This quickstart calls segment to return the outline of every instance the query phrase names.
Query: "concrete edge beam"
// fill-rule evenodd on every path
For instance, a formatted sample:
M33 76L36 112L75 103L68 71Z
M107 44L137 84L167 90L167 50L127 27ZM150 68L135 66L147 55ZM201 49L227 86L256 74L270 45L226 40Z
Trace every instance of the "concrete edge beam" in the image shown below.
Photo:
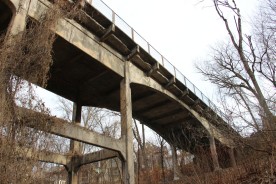
M100 147L117 151L125 158L125 147L124 149L125 139L116 139L106 136L100 134L74 124L61 119L36 112L27 109L19 108L21 115L21 121L25 123L26 126L33 128L53 134L67 138L77 141ZM42 121L38 120L38 117L42 119ZM43 120L47 120L46 124Z
M110 150L104 150L106 149L90 153L80 156L77 158L78 162L79 167L80 166L96 162L101 161L118 157L119 158L120 156L118 152Z
M97 60L104 65L121 76L124 76L124 57L118 53L109 46L103 42L100 42L100 38L99 38L77 23L73 20L63 19L59 19L57 24L52 30L58 35L90 56ZM28 13L28 15L38 21L40 16L52 5L48 1L44 0L38 0L36 1L31 1L30 7ZM66 29L63 28L66 27Z

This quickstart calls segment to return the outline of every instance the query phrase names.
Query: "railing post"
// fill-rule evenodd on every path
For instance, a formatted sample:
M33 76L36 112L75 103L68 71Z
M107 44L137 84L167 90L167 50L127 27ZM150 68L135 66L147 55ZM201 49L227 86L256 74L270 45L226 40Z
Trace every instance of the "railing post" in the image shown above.
M132 27L131 30L132 39L134 42L134 29Z
M112 9L112 23L115 24L115 15L116 15L114 11Z
M183 75L185 85L188 89L186 82L186 77Z

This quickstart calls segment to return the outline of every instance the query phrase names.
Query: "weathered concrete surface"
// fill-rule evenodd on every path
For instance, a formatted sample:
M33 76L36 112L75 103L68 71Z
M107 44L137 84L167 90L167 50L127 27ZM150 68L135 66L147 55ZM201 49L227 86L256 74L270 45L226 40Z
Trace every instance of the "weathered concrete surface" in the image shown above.
M49 117L49 127L44 130L37 119L26 116L22 119L28 126L39 129L58 135L72 139L72 151L77 154L78 150L78 141L117 151L123 156L124 183L134 183L134 173L131 122L133 116L157 132L174 146L193 152L194 143L213 145L214 140L206 140L206 135L210 135L221 143L230 147L234 147L234 142L229 136L232 130L221 118L212 119L216 114L202 101L198 97L147 53L128 37L92 7L88 5L81 17L73 20L65 19L60 19L57 25L51 29L58 35L53 47L53 65L50 71L50 77L47 89L80 105L102 107L121 112L122 116L122 136L120 140L115 139L101 135L60 119ZM26 15L37 20L52 4L46 0L24 0L22 6L19 6L19 0L11 0L16 10L13 23L10 28L10 33L15 34L25 29ZM77 171L77 158L75 154L67 165L69 174L74 175ZM87 161L92 158L93 154L82 159ZM74 121L80 122L80 117L75 116ZM35 112L26 111L28 116Z
M77 165L80 166L96 162L109 159L116 158L116 157L120 158L120 156L118 152L109 150L103 150L105 149L98 151L82 155L77 158Z
M120 140L105 136L91 131L87 129L58 118L45 115L42 114L38 115L40 113L25 109L20 109L22 119L20 120L22 121L28 126L34 128L67 138L92 145L98 146L109 149L117 151L119 151L125 159L125 153L124 140ZM37 116L47 120L48 122L46 126L44 125L45 121L41 121L37 120Z
M68 162L70 159L70 157L60 154L47 151L38 151L32 148L28 148L16 147L16 151L22 154L22 156L35 159L41 161L45 162L58 164L66 166Z
M129 67L129 62L125 62L125 77L123 81L122 79L120 92L121 100L121 135L124 140L125 140L126 158L125 162L123 163L124 167L123 170L123 174L124 180L123 178L124 183L129 184L135 183L134 163L133 152L133 143L132 122L132 109L131 94L130 83L129 72L130 74Z
M216 145L214 137L211 135L209 137L210 143L210 147L211 155L213 163L214 169L215 171L220 169L219 161L218 159L218 155L216 149Z
M69 184L77 184L78 182L78 172L79 170L74 161L75 161L74 155L80 155L81 153L81 151L80 142L79 142L75 140L70 140L70 152L73 156L70 161L70 163L75 163L70 165L66 167L68 172L68 180ZM72 123L76 125L77 126L81 126L81 116L82 108L81 104L75 103L73 103L72 119Z
M120 158L120 154L118 152L104 149L102 150L82 155L72 156L72 154L69 154L65 155L48 151L43 150L43 151L33 149L33 148L16 147L15 151L25 157L30 158L44 162L51 163L53 163L65 166L68 169L70 167L80 168L83 164L84 165L96 162L110 159L115 158Z

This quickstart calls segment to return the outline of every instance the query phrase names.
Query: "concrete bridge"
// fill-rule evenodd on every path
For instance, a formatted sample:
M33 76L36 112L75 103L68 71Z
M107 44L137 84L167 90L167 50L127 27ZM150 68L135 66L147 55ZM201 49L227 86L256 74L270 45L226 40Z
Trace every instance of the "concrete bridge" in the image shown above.
M229 148L229 157L234 165L234 157L233 150L235 144L231 137L235 132L227 123L223 115L214 104L147 42L117 15L100 1L92 1L92 3L86 2L85 6L81 11L81 16L73 20L65 19L59 20L57 27L53 30L58 36L53 46L54 63L50 70L50 77L46 89L74 102L73 124L54 117L48 117L53 124L47 132L72 139L71 150L77 153L79 148L79 141L104 148L101 152L101 158L97 157L96 153L76 157L47 153L39 153L40 160L64 165L67 169L70 183L77 183L77 171L82 165L101 160L120 156L123 164L124 176L124 183L134 183L133 137L131 128L133 117L158 133L170 144L176 148L184 149L196 155L197 145L209 145L215 170L220 167L220 160L217 156L216 146ZM26 21L38 20L42 12L52 6L51 2L46 0L0 0L0 31L9 34L16 34L26 29ZM78 126L81 120L81 106L101 107L121 112L121 139L115 139L95 133ZM35 119L30 119L28 126L39 128ZM24 109L19 109L29 117L34 112ZM108 11L100 11L104 9Z

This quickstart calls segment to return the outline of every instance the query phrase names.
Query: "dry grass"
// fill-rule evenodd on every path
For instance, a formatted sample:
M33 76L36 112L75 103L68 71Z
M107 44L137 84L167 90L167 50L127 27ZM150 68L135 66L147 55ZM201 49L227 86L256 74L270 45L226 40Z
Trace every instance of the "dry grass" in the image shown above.
M249 159L234 168L230 168L212 172L196 175L196 173L192 176L184 178L178 181L171 182L171 184L271 184L276 183L275 168L272 168L271 162L275 162L275 158L271 157L266 157L259 159Z

